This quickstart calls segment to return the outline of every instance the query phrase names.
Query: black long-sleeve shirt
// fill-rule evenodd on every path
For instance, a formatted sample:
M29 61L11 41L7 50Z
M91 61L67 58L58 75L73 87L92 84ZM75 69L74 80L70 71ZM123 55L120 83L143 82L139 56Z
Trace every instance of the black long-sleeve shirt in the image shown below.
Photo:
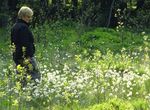
M29 57L33 57L35 52L34 40L32 32L29 29L29 24L24 21L25 20L19 19L18 19L16 23L14 25L11 30L11 43L15 45L15 52L13 54L13 58L15 62L18 60L23 59ZM24 52L23 48L24 46L25 50Z

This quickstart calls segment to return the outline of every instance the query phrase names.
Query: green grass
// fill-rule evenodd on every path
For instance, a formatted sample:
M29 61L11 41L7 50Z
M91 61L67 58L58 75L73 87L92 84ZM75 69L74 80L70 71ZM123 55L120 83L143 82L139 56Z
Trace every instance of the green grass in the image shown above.
M43 29L47 31L39 34L44 35L47 41L46 44L51 43L54 45L58 45L60 47L68 50L72 50L72 52L76 51L81 49L81 51L85 49L88 50L92 49L97 49L105 52L108 48L113 51L115 52L119 52L122 48L125 48L132 51L133 50L143 45L143 35L140 34L142 33L133 33L129 31L125 30L118 32L113 29L97 28L93 28L81 29L83 28L87 28L79 25L70 27L64 26L60 23L59 23L55 26L54 30L52 27L45 27L47 28ZM39 37L38 33L35 32L35 35ZM40 37L41 40L45 39L41 37ZM69 46L70 48L67 47ZM74 49L71 48L73 47Z
M10 32L8 32L9 28L5 29L0 29L0 72L1 70L0 79L0 109L11 110L71 110L118 110L149 110L149 88L150 84L149 71L150 62L149 57L150 37L149 34L134 33L124 29L119 32L114 29L99 28L93 27L87 27L81 24L77 23L62 22L58 21L58 22L49 24L47 23L32 29L35 38L36 50L35 56L39 64L39 68L43 77L43 79L37 87L37 91L34 91L32 85L28 85L25 90L21 90L16 80L16 75L14 69L14 64L12 60L12 55L10 46Z
M104 103L95 105L90 107L84 110L148 110L149 106L148 102L145 101L140 99L129 101L117 99L113 99L109 101Z

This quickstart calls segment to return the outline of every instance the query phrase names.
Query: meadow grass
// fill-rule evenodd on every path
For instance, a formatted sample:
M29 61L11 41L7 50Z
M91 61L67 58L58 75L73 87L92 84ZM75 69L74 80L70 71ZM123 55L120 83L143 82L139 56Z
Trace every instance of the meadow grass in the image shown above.
M12 60L10 42L9 32L3 29L0 29L1 34L0 41L0 68L1 72L0 77L0 109L11 110L85 110L117 110L147 110L150 108L148 104L150 101L150 57L149 59L150 38L148 34L144 33L132 33L129 31L125 30L118 32L116 30L112 29L89 27L85 27L84 25L77 23L70 24L66 22L58 22L51 24L44 23L46 24L32 28L35 37L36 51L35 57L36 57L42 77L41 81L36 85L30 80L26 87L22 88L16 77L20 78L23 76L17 76L15 72L15 67Z

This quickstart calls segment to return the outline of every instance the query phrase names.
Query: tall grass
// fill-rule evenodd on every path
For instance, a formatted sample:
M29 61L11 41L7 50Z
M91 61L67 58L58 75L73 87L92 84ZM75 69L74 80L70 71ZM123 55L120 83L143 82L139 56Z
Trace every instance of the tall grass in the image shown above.
M118 108L123 110L128 108L129 106L129 110L140 109L147 110L150 108L148 104L150 101L150 75L149 40L149 36L145 34L143 35L130 33L129 31L124 31L124 44L120 39L120 33L112 29L96 28L89 28L87 29L80 24L71 24L71 25L66 22L57 22L51 25L45 24L42 26L38 26L33 29L34 35L35 36L36 52L35 57L37 58L38 64L42 77L41 81L35 85L29 78L27 86L22 87L17 77L21 78L22 76L16 75L11 55L11 50L7 44L9 43L8 38L6 43L1 40L0 67L1 72L0 77L0 109L11 110L84 110L82 109L91 110L99 110L107 107L109 110ZM7 48L6 51L3 49Z

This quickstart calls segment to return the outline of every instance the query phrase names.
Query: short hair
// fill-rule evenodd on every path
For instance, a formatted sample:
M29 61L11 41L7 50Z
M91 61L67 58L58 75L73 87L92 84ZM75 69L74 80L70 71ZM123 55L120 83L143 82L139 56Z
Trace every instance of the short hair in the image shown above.
M25 16L27 15L32 16L33 14L33 13L32 9L26 6L22 6L18 12L18 18L21 19Z

